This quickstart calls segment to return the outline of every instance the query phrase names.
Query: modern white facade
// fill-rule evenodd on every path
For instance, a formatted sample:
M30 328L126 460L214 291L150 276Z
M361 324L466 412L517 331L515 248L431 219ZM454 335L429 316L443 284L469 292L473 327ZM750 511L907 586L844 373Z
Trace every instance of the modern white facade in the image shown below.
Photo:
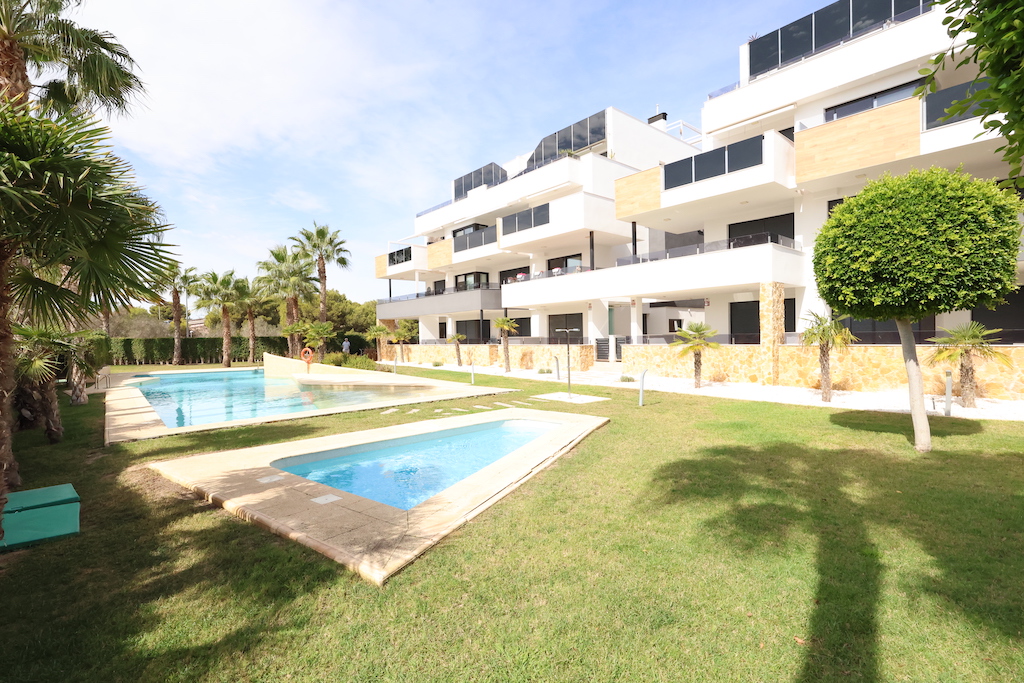
M379 303L378 318L419 317L422 342L472 327L509 311L538 342L555 336L555 325L572 325L591 343L612 338L629 343L665 343L680 324L692 319L704 319L726 344L764 343L766 306L775 309L770 334L794 343L808 312L826 312L814 283L811 257L815 238L831 207L883 173L938 166L964 169L977 177L1006 178L1007 168L996 151L1002 140L983 131L977 118L940 122L948 104L962 96L977 73L949 68L939 74L939 91L921 99L912 95L932 57L950 46L940 12L917 0L835 3L740 47L740 82L704 103L699 149L663 131L664 115L646 124L614 109L605 110L605 136L573 156L561 158L504 182L476 187L458 200L416 218L416 236L430 243L411 247L411 260L378 271L378 277L416 279L429 288L442 281L446 293L472 272L487 273L488 288L466 302L449 295ZM919 323L923 336L974 318L1009 331L1008 341L1024 342L1024 295L1016 294L1001 310L951 313ZM873 321L854 321L854 330L865 343L896 343L895 327ZM525 230L507 230L507 215L544 205L548 221ZM459 229L472 224L494 227L495 239L458 251Z

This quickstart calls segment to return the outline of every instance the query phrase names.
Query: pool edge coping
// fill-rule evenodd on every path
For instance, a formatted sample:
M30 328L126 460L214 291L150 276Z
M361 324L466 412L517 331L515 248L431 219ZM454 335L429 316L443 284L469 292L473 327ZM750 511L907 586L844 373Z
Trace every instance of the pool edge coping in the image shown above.
M513 408L420 421L369 430L197 455L146 464L151 470L199 494L232 514L287 539L301 543L339 563L378 587L450 534L505 497L580 443L585 437L611 420L605 417L523 408ZM510 419L529 419L556 422L559 426L407 511L349 494L272 467L268 464L283 457ZM341 495L340 500L317 506L312 499L329 494ZM326 515L340 520L333 536L330 522L316 521ZM278 478L273 482L258 482L270 476Z

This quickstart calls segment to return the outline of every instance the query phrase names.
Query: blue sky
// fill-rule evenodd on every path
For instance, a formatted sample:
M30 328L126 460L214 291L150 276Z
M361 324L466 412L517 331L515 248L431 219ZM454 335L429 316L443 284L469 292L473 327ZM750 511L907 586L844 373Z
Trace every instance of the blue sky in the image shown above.
M501 163L531 149L541 137L610 105L644 119L660 106L672 122L680 118L697 125L705 94L738 79L738 46L755 33L765 34L828 3L824 0L760 0L756 2L531 2L351 2L300 0L88 0L74 17L81 25L113 32L137 60L148 93L130 115L110 120L116 150L133 164L141 181L175 227L168 237L186 266L253 276L270 248L317 221L341 232L352 255L350 270L329 269L328 284L358 301L387 296L387 281L373 279L373 257L387 251L387 241L412 234L414 213L450 198L451 180L491 161ZM395 294L413 291L412 283L394 283Z

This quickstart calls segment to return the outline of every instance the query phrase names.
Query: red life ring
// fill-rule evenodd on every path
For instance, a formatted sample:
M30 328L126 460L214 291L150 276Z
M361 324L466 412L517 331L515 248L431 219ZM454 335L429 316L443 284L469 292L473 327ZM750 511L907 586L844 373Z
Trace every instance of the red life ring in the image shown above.
M314 353L313 349L306 347L302 349L300 354L301 358L308 364L312 362L313 357Z

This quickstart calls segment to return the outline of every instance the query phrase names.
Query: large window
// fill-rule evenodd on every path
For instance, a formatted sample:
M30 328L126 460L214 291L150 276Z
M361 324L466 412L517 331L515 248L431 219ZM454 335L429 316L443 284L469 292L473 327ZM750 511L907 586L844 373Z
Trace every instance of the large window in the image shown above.
M506 235L525 230L541 225L548 224L550 220L550 215L549 204L544 204L539 206L531 208L506 216L501 219L502 229L502 234Z
M484 288L487 288L489 284L489 273L485 272L472 272L455 276L455 285L457 291L467 291Z
M570 339L578 339L584 337L583 313L572 313L570 314L548 315L549 335L553 338L564 338L566 333L556 331L562 329L575 330L568 333Z
M777 216L729 224L728 229L728 235L730 239L752 235L765 233L782 235L791 239L794 239L795 214L790 213Z
M900 337L894 320L859 319L844 318L842 322L858 339L857 343L866 344L900 344ZM912 328L917 342L922 344L928 338L935 336L935 316L930 316L912 324Z
M472 319L474 320L466 320L456 321L456 332L465 336L467 342L475 342L486 341L490 339L490 321L486 320ZM482 331L481 328L481 321L482 323Z
M977 308L972 311L972 320L980 323L990 329L1001 329L1002 331L994 335L1002 343L1024 343L1024 289L1006 296L1006 303L991 310L984 308Z
M574 254L576 255L564 256L547 260L547 268L550 272L556 269L560 269L564 272L572 272L578 267L582 267L582 254Z
M412 260L412 252L411 247L405 247L394 251L390 252L388 256L388 262L389 266L398 265Z
M777 30L749 42L749 73L752 78L820 51L827 50L851 38L881 27L889 20L899 22L910 19L930 10L932 5L931 0L838 0Z
M524 279L530 272L530 267L529 264L516 268L501 271L499 275L499 283L506 283L513 282Z
M516 330L516 335L522 337L528 337L532 336L532 325L530 317L514 318L514 320L518 326Z
M825 121L829 122L912 97L914 90L923 83L920 79L915 81L863 97L825 110Z
M737 344L755 344L760 343L760 308L759 301L751 301L747 302L730 302L730 343ZM791 333L796 332L796 298L784 298L784 332Z

